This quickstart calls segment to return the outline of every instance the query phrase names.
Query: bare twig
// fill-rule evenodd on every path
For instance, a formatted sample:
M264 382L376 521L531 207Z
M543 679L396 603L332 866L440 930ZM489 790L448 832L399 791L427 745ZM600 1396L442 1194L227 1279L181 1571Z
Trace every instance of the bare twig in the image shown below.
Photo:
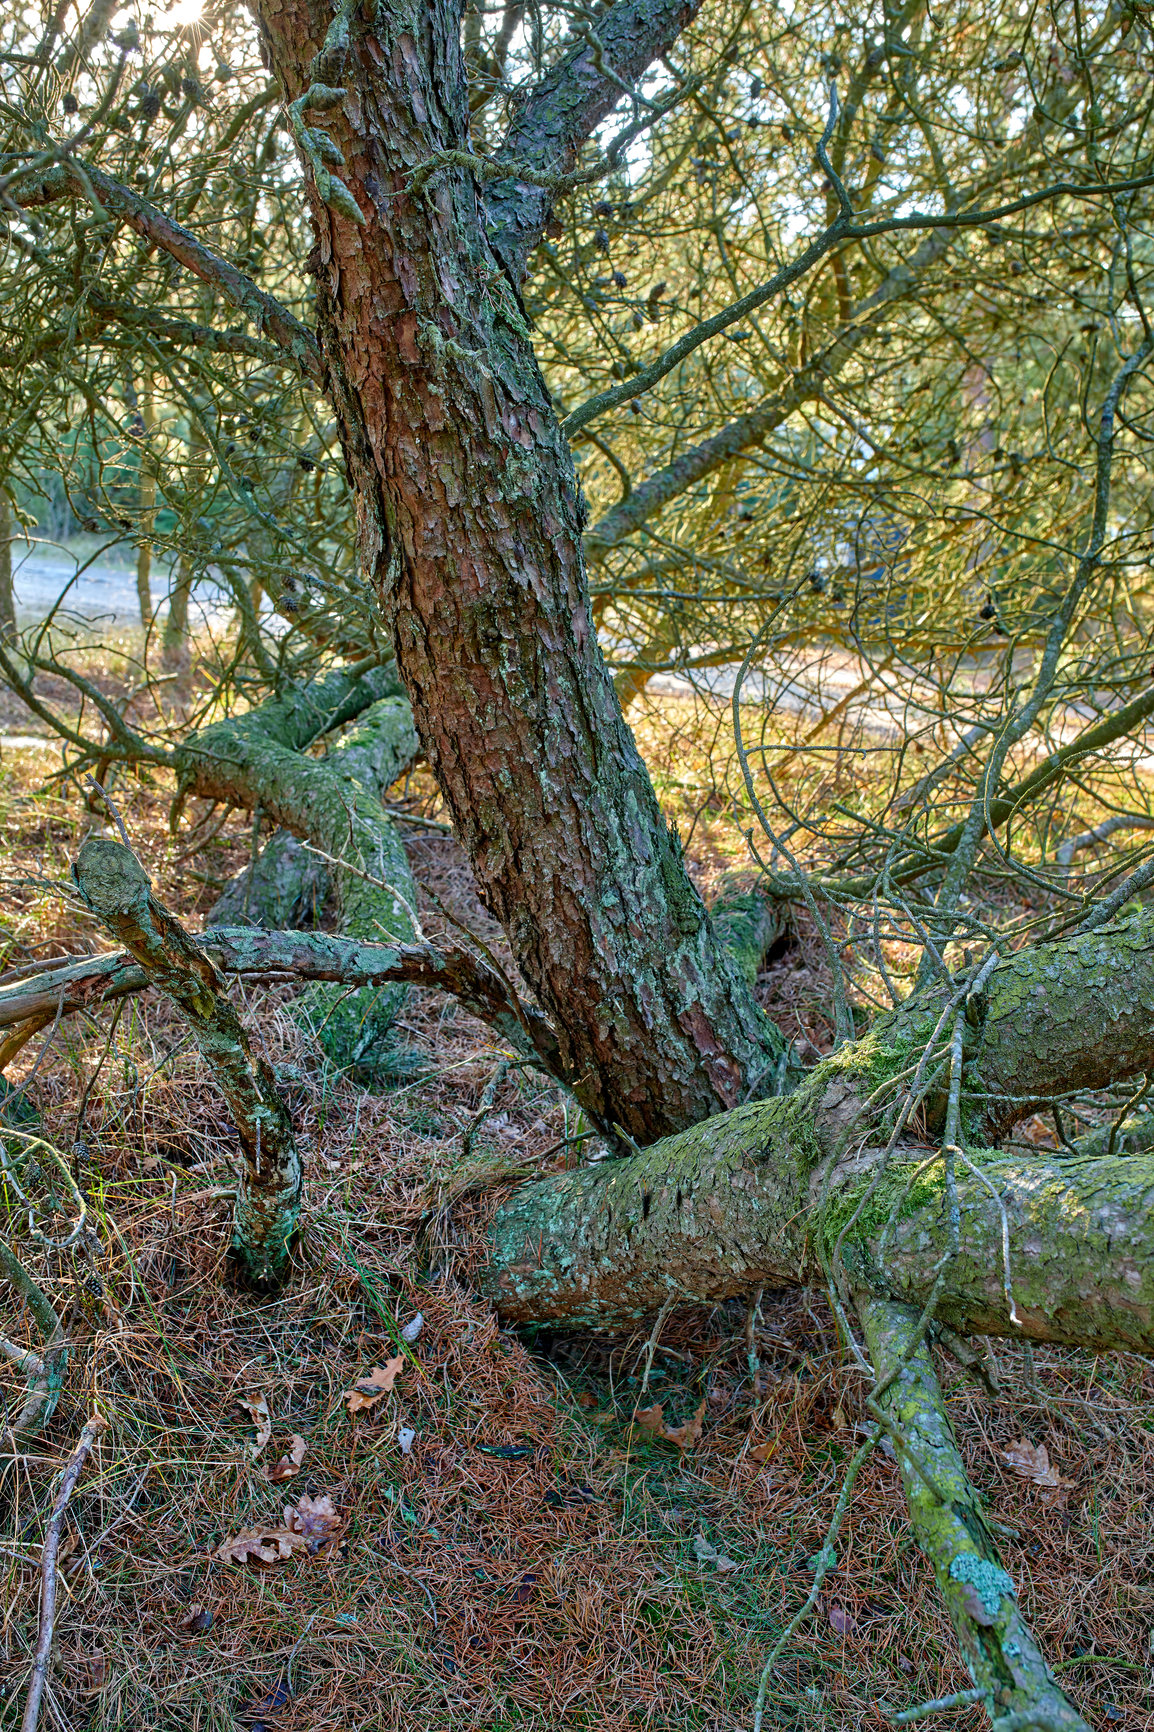
M20 1732L36 1732L43 1693L46 1683L54 1631L57 1584L56 1562L65 1512L88 1456L97 1438L107 1427L107 1422L96 1412L87 1421L67 1466L48 1522L41 1558L41 1589L39 1634Z

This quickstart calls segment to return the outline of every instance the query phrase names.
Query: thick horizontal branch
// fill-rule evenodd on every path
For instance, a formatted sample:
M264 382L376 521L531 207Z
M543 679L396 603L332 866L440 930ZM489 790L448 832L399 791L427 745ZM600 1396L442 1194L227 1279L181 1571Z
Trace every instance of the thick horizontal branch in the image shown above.
M907 1137L886 1162L884 1106L896 1101L951 1004L941 993L911 1003L813 1070L793 1095L738 1108L630 1157L521 1187L497 1214L483 1284L509 1319L615 1326L679 1300L713 1303L759 1286L824 1283L833 1251L851 1283L876 1295L912 1303L926 1299L945 1258L948 1268L937 1314L958 1329L1104 1347L1154 1347L1154 1158L1144 1155L1087 1160L1041 1150L1026 1156L989 1149L980 1133L996 1082L995 1115L1018 1116L1072 1078L1088 1089L1154 1067L1154 914L1142 913L1120 927L1037 949L996 969L966 1023L971 1045L963 1104L969 1151L955 1158L961 1248L951 1260L944 1157Z
M225 974L266 979L333 982L353 988L402 982L446 991L522 1053L540 1058L546 1070L563 1079L556 1037L550 1024L534 1006L515 1006L505 982L485 960L452 946L372 944L319 932L298 931L266 932L242 927L213 929L197 937L197 945ZM147 975L125 951L77 960L0 986L0 1027L12 1026L34 1016L94 1009L148 987Z

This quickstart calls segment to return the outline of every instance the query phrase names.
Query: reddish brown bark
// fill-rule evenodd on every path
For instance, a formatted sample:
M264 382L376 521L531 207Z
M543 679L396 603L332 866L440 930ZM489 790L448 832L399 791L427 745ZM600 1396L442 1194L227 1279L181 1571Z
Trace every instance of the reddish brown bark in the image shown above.
M712 929L623 718L591 626L581 547L585 506L513 291L487 229L489 217L471 173L459 166L438 168L415 193L409 177L438 152L468 149L467 94L455 6L380 0L375 15L354 18L341 107L320 117L348 160L340 173L364 215L363 227L321 204L310 173L320 337L357 501L361 561L389 622L417 727L488 906L506 929L519 964L558 1030L564 1062L596 1114L643 1143L733 1104L771 1070L781 1045ZM257 0L272 62L292 100L305 90L332 14L307 0ZM654 3L656 53L670 29L670 8ZM640 30L646 6L630 12Z

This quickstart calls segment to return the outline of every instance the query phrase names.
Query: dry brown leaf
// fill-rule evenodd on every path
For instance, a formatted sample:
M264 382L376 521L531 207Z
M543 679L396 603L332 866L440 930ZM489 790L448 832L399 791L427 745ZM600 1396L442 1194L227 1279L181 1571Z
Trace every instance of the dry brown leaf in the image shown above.
M337 1535L342 1525L341 1516L327 1495L317 1499L303 1493L295 1506L285 1506L284 1513L286 1528L303 1541L310 1555L314 1555Z
M702 1433L702 1423L707 1402L703 1399L694 1414L681 1425L676 1427L666 1427L664 1434L667 1439L683 1451L691 1448L700 1440Z
M859 1627L856 1618L842 1607L835 1603L829 1607L828 1614L829 1623L836 1633L842 1636L852 1634Z
M256 1435L254 1441L254 1453L258 1455L268 1443L272 1432L272 1423L270 1411L264 1393L257 1392L237 1398L238 1404L248 1411L256 1429Z
M269 1465L266 1469L267 1478L275 1484L293 1478L302 1464L306 1453L305 1440L299 1435L294 1434L289 1451L281 1457L275 1465Z
M703 1398L694 1415L680 1425L673 1428L665 1424L663 1404L655 1404L649 1408L634 1410L633 1423L642 1430L661 1437L683 1450L689 1449L701 1439L702 1425L706 1402Z
M268 1563L283 1561L291 1557L294 1551L307 1549L307 1539L303 1534L287 1526L283 1527L267 1525L257 1528L244 1530L220 1545L214 1555L223 1561L241 1563L253 1561Z
M404 1356L398 1356L387 1361L385 1366L374 1368L351 1389L343 1392L349 1414L354 1415L363 1410L371 1409L384 1394L392 1390L397 1376L404 1364Z
M1037 1486L1043 1493L1045 1502L1055 1502L1064 1497L1065 1492L1076 1482L1062 1478L1056 1467L1051 1464L1046 1445L1033 1446L1023 1438L1011 1442L1004 1452L1004 1460L1018 1476Z
M242 1531L219 1546L214 1555L223 1561L273 1563L287 1560L298 1550L314 1555L340 1532L343 1521L327 1495L316 1500L304 1493L294 1506L284 1506L284 1526L270 1524Z
M777 1439L769 1439L752 1447L749 1452L749 1459L757 1463L765 1463L771 1459L777 1448Z

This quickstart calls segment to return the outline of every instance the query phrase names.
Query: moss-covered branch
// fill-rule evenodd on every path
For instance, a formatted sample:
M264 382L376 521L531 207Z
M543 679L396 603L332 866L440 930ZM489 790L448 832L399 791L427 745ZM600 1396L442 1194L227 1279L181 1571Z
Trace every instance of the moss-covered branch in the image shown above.
M989 1148L984 1131L992 1116L1006 1122L1033 1111L1037 1100L1068 1086L1097 1087L1154 1066L1154 915L1137 913L1120 926L1026 952L995 969L982 992L967 1005L965 980L915 1001L817 1067L791 1096L739 1107L625 1159L523 1186L499 1212L492 1230L484 1284L509 1319L616 1325L677 1300L714 1302L759 1286L825 1281L832 1257L856 1285L894 1300L924 1300L950 1242L942 1156L909 1135L893 1137L894 1114L922 1056L952 1003L968 1010L962 1117L969 1152L955 1162L961 1245L950 1266L938 1311L954 1328L1110 1347L1154 1346L1154 1158L1144 1155L1089 1159L1041 1150L1026 1157ZM945 1111L937 1084L923 1105L931 1124Z
M921 1316L916 1309L862 1296L858 1304L870 1353L882 1390L879 1402L898 1427L897 1459L914 1532L930 1563L959 1640L963 1659L995 1726L1044 1727L1049 1732L1090 1732L1086 1723L1054 1681L1021 1612L1013 1579L1005 1571L960 1457L928 1349L916 1340Z
M561 1062L556 1035L540 1011L528 1003L514 1003L506 983L484 959L453 946L375 944L314 931L267 932L246 927L209 929L196 942L223 973L252 977L274 977L337 983L349 987L413 984L447 992L524 1055L540 1058L543 1068L562 1081L569 1082ZM64 1015L81 1008L93 1008L147 988L150 978L127 952L82 959L0 987L0 1026L23 1026L26 1018L54 1019L58 1005Z
M21 1410L8 1427L7 1438L18 1443L42 1427L50 1417L61 1392L67 1359L67 1339L61 1320L47 1296L34 1280L10 1246L0 1239L0 1277L6 1279L26 1304L44 1339L41 1355L27 1355L23 1368L31 1379ZM0 1442L8 1441L0 1433Z
M82 847L73 869L75 881L88 906L135 958L146 977L176 1003L228 1105L239 1135L242 1157L234 1219L233 1247L244 1275L257 1284L274 1284L284 1276L299 1214L302 1174L290 1119L268 1064L254 1053L214 963L152 895L148 876L130 849L104 838L90 838Z
M322 759L304 754L305 745L346 717L355 693L341 689L339 676L200 731L180 749L179 770L182 789L253 809L350 869L334 871L341 930L365 940L391 936L410 944L417 936L414 913L416 893L403 845L381 802L383 793L417 754L417 742L407 701L401 696L381 696L361 715L357 727ZM327 1052L338 1064L368 1078L388 1051L390 1027L404 997L403 987L363 989L351 996L319 991L307 1007Z

